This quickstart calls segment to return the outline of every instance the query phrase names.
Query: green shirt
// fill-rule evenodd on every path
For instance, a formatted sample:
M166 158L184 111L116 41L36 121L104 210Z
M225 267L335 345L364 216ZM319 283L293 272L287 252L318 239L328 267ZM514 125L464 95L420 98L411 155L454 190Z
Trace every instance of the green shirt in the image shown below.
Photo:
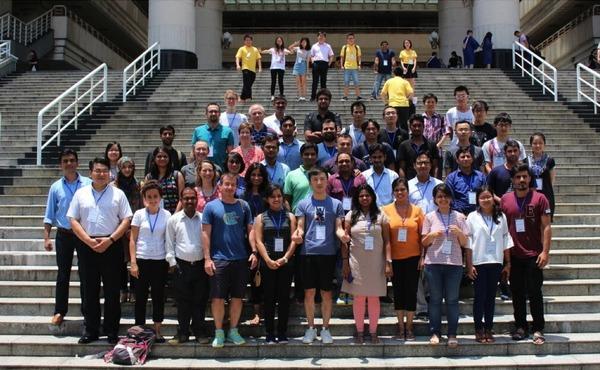
M288 173L285 180L284 187L284 194L291 196L292 200L292 212L295 212L297 206L299 202L312 194L309 181L305 170L303 165L300 165L300 167Z

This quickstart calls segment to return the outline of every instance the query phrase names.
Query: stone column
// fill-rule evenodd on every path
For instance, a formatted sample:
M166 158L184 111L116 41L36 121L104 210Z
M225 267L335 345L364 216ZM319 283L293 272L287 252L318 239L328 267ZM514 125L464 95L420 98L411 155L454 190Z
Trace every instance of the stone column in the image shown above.
M222 56L221 41L223 32L222 28L223 10L224 5L222 0L206 0L197 4L195 13L196 19L196 23L195 28L197 37L195 46L196 54L199 56L198 61L198 69L221 69L222 65Z
M440 47L439 57L447 64L452 51L456 51L457 54L462 57L462 41L466 35L466 31L472 28L472 12L470 0L439 0L438 7L438 16Z
M519 14L519 4L518 0L473 0L473 25L474 37L480 44L487 32L492 32L493 36L492 40L493 42L494 53L493 66L502 68L511 66L511 46L514 39L513 32L519 28L520 21Z

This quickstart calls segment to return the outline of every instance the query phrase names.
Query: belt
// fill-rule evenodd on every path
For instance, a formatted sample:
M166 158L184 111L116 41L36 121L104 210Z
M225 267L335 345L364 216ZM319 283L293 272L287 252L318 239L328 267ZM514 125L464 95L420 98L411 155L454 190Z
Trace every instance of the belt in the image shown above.
M177 263L186 265L193 266L197 265L204 262L202 261L204 260L200 260L191 262L177 258L176 259Z
M57 231L58 233L62 233L71 235L75 235L73 231L70 229L63 228L59 227L57 227Z

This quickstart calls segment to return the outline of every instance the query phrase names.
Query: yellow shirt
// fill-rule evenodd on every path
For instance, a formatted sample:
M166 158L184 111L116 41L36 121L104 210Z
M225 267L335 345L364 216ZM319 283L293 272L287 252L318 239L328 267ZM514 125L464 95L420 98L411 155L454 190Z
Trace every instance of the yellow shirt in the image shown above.
M238 50L236 54L236 59L241 59L242 61L241 65L241 69L246 69L256 73L256 68L257 60L261 60L261 56L259 51L256 47L250 46L252 47L241 46Z
M407 50L405 49L400 52L400 58L403 64L416 64L417 58L417 53L413 50Z
M361 56L361 48L357 45L346 45L342 47L340 52L340 56L344 57L344 69L358 69L358 61Z
M386 81L382 90L382 95L385 94L388 98L388 105L394 107L408 107L409 105L408 96L414 92L409 82L402 78L397 76Z

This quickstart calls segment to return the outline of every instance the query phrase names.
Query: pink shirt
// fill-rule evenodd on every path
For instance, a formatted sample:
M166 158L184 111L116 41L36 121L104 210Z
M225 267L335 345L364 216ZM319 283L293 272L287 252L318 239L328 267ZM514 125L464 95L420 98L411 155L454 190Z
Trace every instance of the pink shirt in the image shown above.
M456 236L448 232L436 238L432 244L428 247L424 263L427 264L436 264L455 265L462 266L462 253L460 245ZM427 214L424 221L422 231L423 236L436 231L446 231L450 225L457 225L467 237L469 233L469 229L464 215L456 211L451 211L449 219L436 210ZM445 240L451 240L451 248L449 254L443 253L443 244Z
M265 159L264 153L260 147L254 146L244 155L242 148L239 146L232 150L232 152L236 152L242 156L245 167L244 171L240 172L240 176L245 176L246 171L251 164L255 162L259 163Z

